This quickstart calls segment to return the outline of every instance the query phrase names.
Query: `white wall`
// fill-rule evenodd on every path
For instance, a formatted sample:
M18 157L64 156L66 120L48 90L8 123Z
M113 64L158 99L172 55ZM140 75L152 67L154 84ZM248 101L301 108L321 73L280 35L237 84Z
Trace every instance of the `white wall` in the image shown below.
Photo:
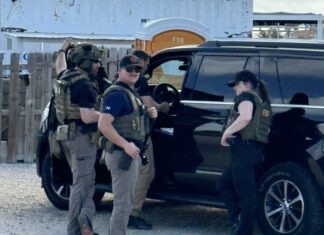
M180 17L192 19L204 24L210 28L211 37L225 37L229 34L252 30L253 6L253 0L18 0L14 3L9 0L2 0L0 5L1 17L0 25L3 27L16 27L23 28L30 32L65 33L99 34L112 35L133 36L141 27L141 19L148 19L152 20L170 17Z
M56 51L61 48L62 43L64 39L43 39L23 38L25 39L16 40L20 42L19 46L18 47L22 49L19 51L28 52L52 52ZM88 42L90 41L98 46L103 46L109 48L109 47L126 48L130 48L132 44L132 43L128 41L108 40L80 40L74 39L79 42L85 41L83 42Z
M202 29L207 29L208 33L208 39L220 37L226 37L231 34L237 34L247 31L251 31L253 26L253 0L17 0L13 2L10 0L0 0L0 26L4 28L10 27L27 29L25 33L16 33L0 32L0 50L7 50L7 39L11 37L13 48L10 52L28 53L29 52L52 52L58 50L64 38L72 35L74 38L87 39L93 43L102 44L106 47L129 47L133 44L136 34L145 30L145 23L164 18L169 18L190 19L186 22L196 22L196 25L203 25Z

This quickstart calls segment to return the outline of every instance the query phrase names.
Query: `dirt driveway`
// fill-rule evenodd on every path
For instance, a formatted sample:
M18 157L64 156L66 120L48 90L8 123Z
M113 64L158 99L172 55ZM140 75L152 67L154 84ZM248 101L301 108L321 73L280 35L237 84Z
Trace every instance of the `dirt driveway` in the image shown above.
M66 220L67 212L56 209L47 199L41 185L41 180L37 177L36 172L35 164L7 164L1 163L0 168L0 230L2 235L59 235L66 234ZM147 200L144 207L145 217L149 222L153 223L153 230L149 231L132 230L128 230L127 235L134 235L156 234L160 235L206 235L211 234L223 235L230 234L230 229L226 222L226 211L219 209L175 203L167 203L163 201ZM107 234L108 221L112 207L111 194L106 194L103 201L99 207L94 222L94 229L100 234Z

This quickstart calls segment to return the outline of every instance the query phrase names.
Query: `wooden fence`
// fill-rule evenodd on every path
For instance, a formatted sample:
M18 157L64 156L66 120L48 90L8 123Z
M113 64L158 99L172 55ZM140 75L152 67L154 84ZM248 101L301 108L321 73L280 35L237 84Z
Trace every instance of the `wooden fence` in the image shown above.
M52 80L56 78L55 63L56 53L30 53L28 56L28 63L25 65L19 65L20 54L12 53L10 65L3 65L4 54L0 54L0 74L4 75L0 81L0 102L1 106L0 125L1 134L0 155L0 162L6 162L10 163L21 162L35 162L35 152L37 144L37 138L42 111L43 111L50 99L52 92ZM102 59L104 66L108 74L109 78L113 77L117 71L120 58L127 54L131 53L133 49L129 48L110 48L106 50ZM29 79L23 76L20 76L20 72L26 70L30 73ZM9 77L4 76L8 71Z

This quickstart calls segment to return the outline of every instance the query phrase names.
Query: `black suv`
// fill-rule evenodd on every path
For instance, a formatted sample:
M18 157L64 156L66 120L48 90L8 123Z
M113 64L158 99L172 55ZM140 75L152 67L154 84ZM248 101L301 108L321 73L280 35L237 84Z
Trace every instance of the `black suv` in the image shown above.
M224 207L215 189L218 179L230 161L229 149L220 145L221 135L233 102L234 91L226 85L227 81L232 80L237 72L247 68L266 82L270 94L275 120L280 119L278 113L284 114L292 110L299 110L305 118L323 133L324 111L324 44L305 42L239 40L233 40L209 41L197 46L178 47L161 51L153 56L147 73L152 89L152 95L158 101L172 102L174 105L168 114L160 114L151 133L154 147L156 176L149 193L149 197L166 200L175 200L219 207ZM261 230L266 234L313 234L323 232L324 158L322 137L317 138L310 134L303 134L302 143L285 144L285 140L292 140L301 126L286 118L277 129L270 132L273 140L266 147L264 154L264 161L258 171L259 189L258 193L259 223ZM49 151L47 122L48 110L43 114L37 152L37 173L42 179L42 183L49 200L59 209L66 209L68 204L69 188L71 181L71 174L65 159L51 156ZM95 201L99 202L105 192L111 192L110 175L105 166L99 163L100 151L98 151L97 172ZM293 96L301 93L308 96L309 103L289 102ZM273 128L278 124L272 123ZM309 133L307 127L305 133Z

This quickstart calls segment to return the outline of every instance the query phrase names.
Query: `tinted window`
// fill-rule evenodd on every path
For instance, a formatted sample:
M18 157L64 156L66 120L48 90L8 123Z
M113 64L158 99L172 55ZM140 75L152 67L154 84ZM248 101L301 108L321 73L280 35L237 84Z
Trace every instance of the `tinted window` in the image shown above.
M301 92L307 94L309 97L309 105L324 105L324 60L306 59L302 59L278 58L278 69L280 81L282 88L284 103L288 103L294 94Z
M277 62L277 58L275 57L262 57L260 58L261 68L260 75L260 79L264 81L266 85L269 95L270 100L272 104L282 104L282 99L279 85L276 66Z
M233 80L236 73L244 69L247 69L253 72L258 76L259 64L258 57L220 56L205 56L200 67L195 86L195 90L192 98L196 100L224 101L228 102L232 102L235 95L233 89L228 87L226 84L228 81Z

